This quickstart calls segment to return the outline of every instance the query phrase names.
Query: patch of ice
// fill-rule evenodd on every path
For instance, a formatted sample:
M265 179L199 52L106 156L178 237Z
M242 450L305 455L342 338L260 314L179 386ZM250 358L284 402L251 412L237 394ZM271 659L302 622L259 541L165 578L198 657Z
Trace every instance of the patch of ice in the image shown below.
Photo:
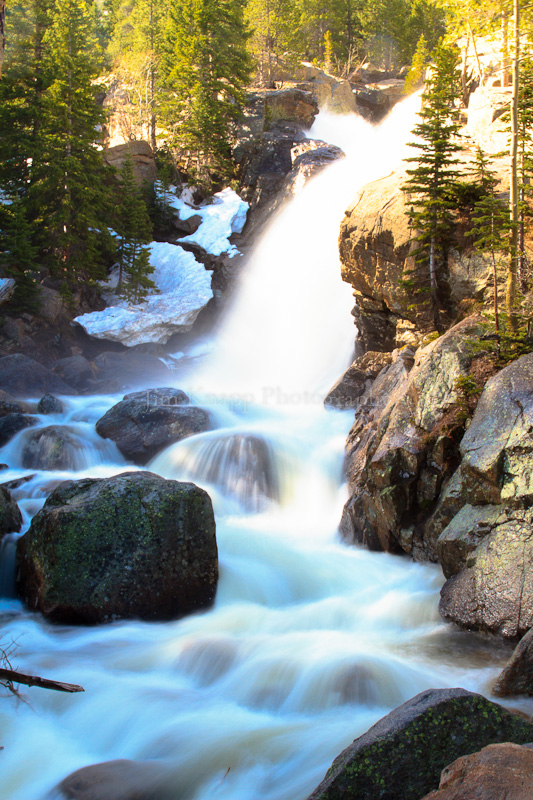
M96 338L120 342L127 346L151 342L164 343L175 333L190 330L200 312L213 296L211 285L211 274L195 259L193 254L185 251L179 246L167 243L153 242L150 246L150 263L156 268L151 277L159 290L159 294L152 294L143 303L132 305L115 297L111 306L101 311L81 315L75 319L90 335Z
M232 233L241 233L244 227L249 206L236 192L229 188L224 189L213 196L211 203L196 207L191 207L192 197L192 191L186 186L179 197L173 194L167 195L167 199L170 205L178 212L180 219L184 220L195 215L201 216L202 222L197 231L180 239L180 242L188 242L199 246L208 253L217 256L226 253L231 257L239 253L236 247L228 241Z

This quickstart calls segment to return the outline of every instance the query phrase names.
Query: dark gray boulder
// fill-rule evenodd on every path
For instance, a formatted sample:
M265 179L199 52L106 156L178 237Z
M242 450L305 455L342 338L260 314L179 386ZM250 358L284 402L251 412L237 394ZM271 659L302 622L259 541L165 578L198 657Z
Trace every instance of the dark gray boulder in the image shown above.
M63 403L53 395L47 394L41 398L37 407L37 412L44 415L55 414L59 414L63 413L64 407Z
M22 430L35 424L35 419L29 416L17 412L15 413L9 413L4 416L0 417L0 447L4 446L18 433Z
M38 362L23 354L15 354L0 358L0 384L3 390L17 396L40 396L44 393L53 392L60 394L76 394L75 390L60 378Z
M69 623L93 624L126 618L139 618L147 620L167 620L209 607L214 601L218 577L218 564L214 517L211 501L207 493L193 484L167 480L148 472L133 472L106 479L70 481L60 484L48 498L43 508L33 519L29 531L19 540L17 558L17 584L20 595L31 609L39 610L50 619Z
M17 504L11 495L8 489L0 485L0 540L6 533L15 533L20 531L22 524L22 516Z
M311 795L308 800L417 800L438 786L442 769L460 756L472 753L489 744L501 742L527 743L533 740L533 725L481 696L462 689L427 690L411 699L379 721L366 733L354 741L333 763L323 781Z
M113 440L121 452L128 460L140 465L144 465L159 452L170 445L186 437L209 430L211 426L208 413L202 409L188 405L188 396L179 389L159 388L126 395L121 402L111 408L96 424L96 430L100 437Z
M52 365L52 371L64 381L79 390L86 390L95 380L95 370L89 361L83 355L77 355L58 360Z

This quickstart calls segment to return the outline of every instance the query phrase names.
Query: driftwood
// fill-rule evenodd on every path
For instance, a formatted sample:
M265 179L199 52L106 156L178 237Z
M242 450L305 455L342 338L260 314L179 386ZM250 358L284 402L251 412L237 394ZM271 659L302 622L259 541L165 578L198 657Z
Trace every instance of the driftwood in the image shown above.
M0 682L17 683L29 686L35 686L41 688L71 693L80 692L84 692L83 687L76 685L64 683L35 676L28 675L10 669L0 668Z

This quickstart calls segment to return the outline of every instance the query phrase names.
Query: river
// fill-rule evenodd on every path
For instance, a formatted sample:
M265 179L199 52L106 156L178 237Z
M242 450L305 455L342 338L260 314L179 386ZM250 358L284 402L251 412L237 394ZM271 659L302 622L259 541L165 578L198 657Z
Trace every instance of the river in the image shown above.
M319 116L311 135L339 144L348 156L325 169L276 217L256 247L234 303L218 333L190 348L187 361L197 355L198 368L175 374L175 383L210 411L217 429L171 446L146 467L168 478L190 479L209 490L215 506L221 577L213 610L159 625L130 621L92 628L52 625L25 609L12 595L13 536L3 546L0 566L2 643L15 642L14 664L26 672L84 685L85 694L68 695L24 688L23 701L7 695L0 702L2 797L6 800L43 800L61 779L80 767L117 758L150 763L164 778L170 800L305 800L339 751L388 711L426 688L460 686L486 693L508 653L479 638L456 632L440 620L436 607L443 578L439 567L341 545L335 533L346 494L342 478L343 447L354 413L323 410L322 397L351 360L354 336L351 289L340 281L337 242L340 221L358 186L389 172L401 159L414 121L416 99L404 102L377 128L358 118ZM39 426L64 425L72 435L70 472L41 471L14 491L27 525L55 484L67 478L107 476L131 470L112 443L100 440L93 425L120 396L64 398L64 414L38 418ZM19 465L27 431L20 432L0 453L0 461L11 465L3 480L12 480L30 474Z

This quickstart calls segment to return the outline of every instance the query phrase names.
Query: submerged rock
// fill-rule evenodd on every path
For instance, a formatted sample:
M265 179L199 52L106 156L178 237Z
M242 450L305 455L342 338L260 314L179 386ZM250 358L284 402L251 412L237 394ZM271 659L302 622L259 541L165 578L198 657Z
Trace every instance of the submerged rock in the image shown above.
M438 790L426 796L423 800L504 800L530 800L532 794L531 787L533 783L533 750L531 745L525 746L509 743L489 745L477 753L459 758L443 770Z
M161 787L162 781L160 768L157 764L137 762L124 759L87 766L77 770L63 780L49 797L50 800L170 800L169 796Z
M51 620L74 624L92 624L121 619L168 620L208 607L214 602L218 577L218 565L214 515L210 498L207 493L193 484L166 480L152 473L136 472L105 479L86 479L61 483L49 496L43 508L33 519L29 531L19 540L17 555L17 587L22 598L31 609L38 610Z
M69 431L67 427L53 425L31 431L25 436L22 445L21 464L24 469L41 470L76 470L78 461L77 457L78 453L83 451L83 442Z
M525 721L479 695L460 689L424 691L390 713L350 745L333 763L323 781L311 795L308 800L412 800L417 800L438 786L441 770L457 758L476 751L489 744L501 742L525 743L533 740L533 724Z
M104 438L113 440L121 452L126 458L140 465L144 465L160 451L172 444L188 436L209 430L211 426L209 416L203 409L186 405L189 401L188 397L180 390L169 388L159 388L126 395L121 402L111 408L96 424L97 433Z
M19 508L16 502L11 495L9 490L5 487L0 485L0 540L6 533L16 533L20 531L22 524L22 516Z

